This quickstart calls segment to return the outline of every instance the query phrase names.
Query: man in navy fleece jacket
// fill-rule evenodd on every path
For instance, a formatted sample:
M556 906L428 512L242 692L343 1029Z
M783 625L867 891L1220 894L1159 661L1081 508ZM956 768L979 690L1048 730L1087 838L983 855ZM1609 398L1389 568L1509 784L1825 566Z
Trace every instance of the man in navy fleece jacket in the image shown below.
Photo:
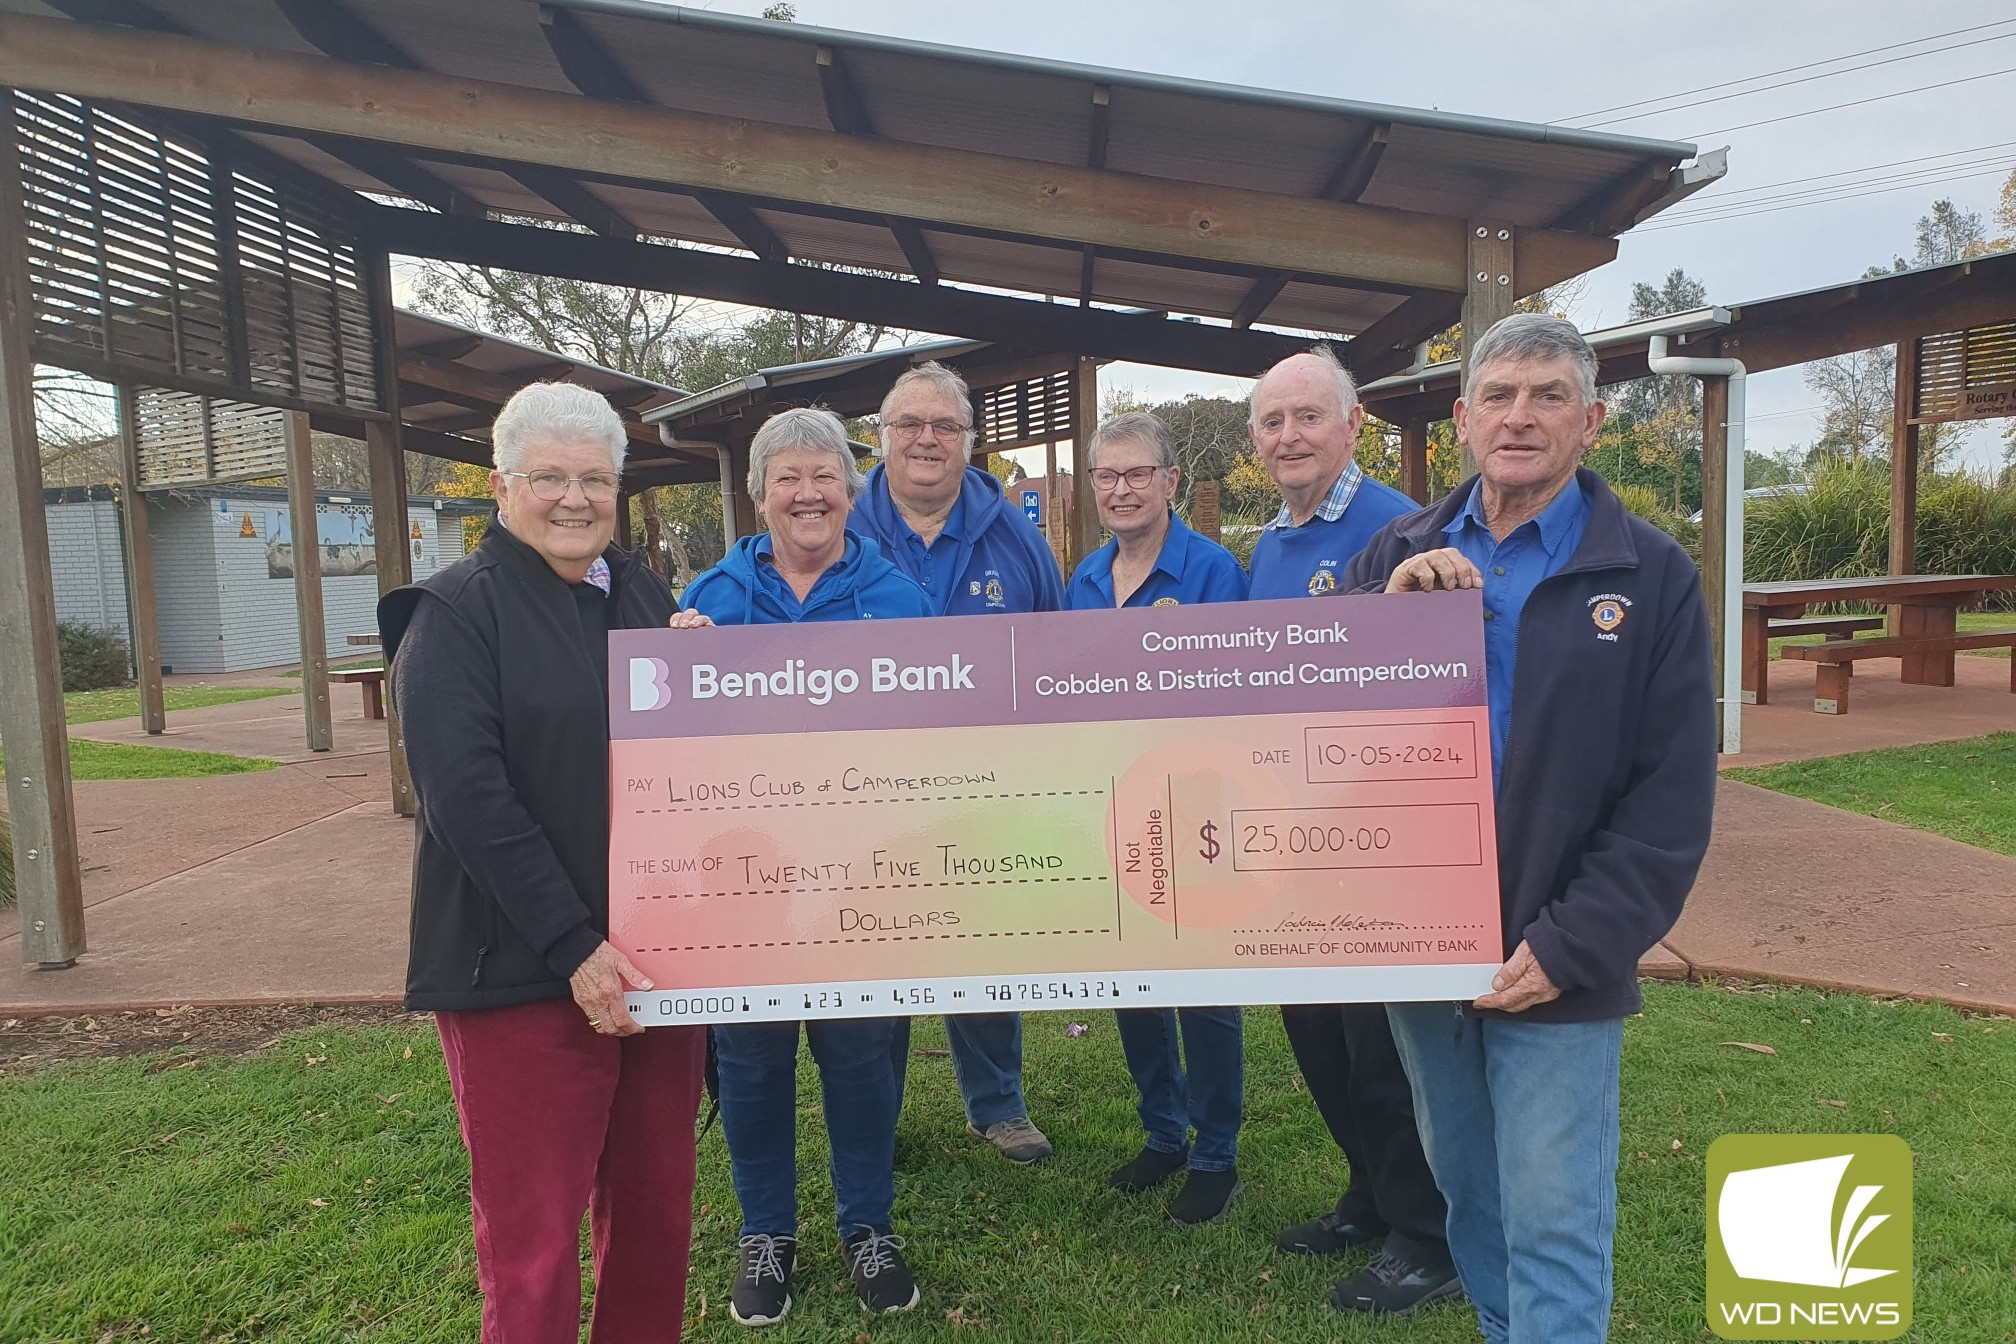
M1714 696L1705 603L1696 567L1669 537L1625 511L1600 477L1579 467L1605 416L1595 392L1596 357L1570 323L1533 313L1505 319L1479 339L1454 419L1480 473L1438 504L1388 525L1348 567L1344 591L1483 590L1505 961L1490 993L1469 1004L1389 1004L1428 1159L1449 1208L1449 1241L1462 1282L1492 1344L1599 1344L1609 1336L1622 1020L1640 1009L1636 962L1677 920L1709 841L1715 783Z

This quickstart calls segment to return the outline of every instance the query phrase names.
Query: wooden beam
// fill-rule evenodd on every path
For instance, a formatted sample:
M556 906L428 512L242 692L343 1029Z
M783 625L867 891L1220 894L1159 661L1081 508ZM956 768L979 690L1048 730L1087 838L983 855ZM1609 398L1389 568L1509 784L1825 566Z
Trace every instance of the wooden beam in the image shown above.
M789 259L789 249L769 226L761 220L747 202L733 196L714 191L695 191L695 199L749 251L765 262L780 263Z
M131 384L121 384L115 391L120 444L119 483L133 652L143 730L152 736L166 732L155 574L151 552L150 515L146 495L140 485L139 438L136 390Z
M380 145L331 136L310 136L305 139L322 151L377 180L393 192L448 215L481 218L487 214L487 208L436 174L406 156Z
M364 426L379 593L380 597L413 581L407 477L394 331L393 289L389 255L375 248L362 258L373 311L376 365L390 420ZM387 694L385 705L392 803L395 815L415 816L417 809L396 702Z
M1401 459L1402 491L1419 504L1430 503L1427 454L1428 442L1428 421L1411 418L1401 424Z
M1913 422L1918 394L1919 354L1917 339L1901 340L1896 346L1891 465L1891 489L1888 548L1888 573L1904 575L1917 573L1915 548L1919 478L1919 455L1922 426ZM1889 634L1901 634L1901 611L1894 611Z
M1111 86L1103 83L1094 83L1091 94L1091 113L1086 162L1088 169L1099 170L1105 169L1110 128ZM1077 298L1080 306L1089 306L1092 301L1098 249L1088 244L1081 249L1080 279Z
M601 100L644 104L651 100L604 48L568 10L541 5L538 21L550 49L568 81L587 96Z
M1363 330L1357 337L1337 348L1356 379L1367 382L1408 367L1418 344L1448 329L1461 318L1462 301L1455 296L1437 293L1418 295L1407 299Z
M288 412L284 419L293 583L297 612L297 625L306 746L315 753L333 750L324 604L310 418L305 412Z
M450 361L459 360L482 346L488 338L480 333L471 332L465 334L406 347L415 352Z
M1073 465L1067 559L1064 571L1067 578L1086 557L1101 544L1102 535L1095 494L1091 483L1088 464L1090 441L1099 421L1098 360L1087 357L1078 360L1073 385Z
M1317 198L1342 202L1355 202L1370 183L1390 139L1390 123L1374 123L1361 135L1318 191ZM1248 327L1262 315L1294 277L1290 272L1277 272L1255 282L1236 307L1231 320L1235 327Z
M1139 176L661 108L608 103L523 87L340 63L285 53L10 14L0 17L0 82L87 97L114 98L271 128L374 139L425 154L430 151L843 208L1087 244L1461 293L1466 259L1462 224L1446 217ZM1613 259L1615 240L1535 230L1522 246L1518 286L1528 292Z
M936 261L920 228L914 222L890 217L889 228L896 239L911 269L921 283L928 286L937 285L941 277Z
M874 123L840 52L830 46L819 46L815 52L815 62L828 121L835 131L845 135L872 137L876 135Z
M272 0L273 4L302 38L334 59L351 63L403 69L424 69L418 61L348 9L341 0Z
M15 120L10 90L0 86L0 141L8 150L0 159L0 245L0 734L7 748L5 794L11 827L22 961L31 966L51 968L70 966L87 947L47 529L33 392L28 330L33 310L26 265L24 200L14 143Z
M943 286L932 287L823 268L765 263L703 250L636 244L505 223L451 219L410 210L381 207L373 225L377 238L394 252L692 296L1013 344L1027 348L1069 350L1107 358L1244 376L1252 374L1309 345L1304 339L1094 308L1087 309Z
M643 231L621 212L590 191L576 178L548 169L521 165L510 173L513 179L575 222L600 235L634 242Z
M547 375L560 376L572 370L572 365L530 369L509 375L496 374L409 350L398 357L397 368L400 382L434 390L458 401L478 403L478 407L501 407L523 386ZM633 419L624 420L632 446L655 452L663 446L655 430Z
M1513 279L1515 259L1514 229L1499 221L1472 220L1467 227L1468 253L1467 290L1462 309L1463 384L1467 384L1471 369L1470 358L1477 341L1497 323L1513 312L1515 295ZM1475 468L1474 456L1466 446L1462 474L1469 475Z

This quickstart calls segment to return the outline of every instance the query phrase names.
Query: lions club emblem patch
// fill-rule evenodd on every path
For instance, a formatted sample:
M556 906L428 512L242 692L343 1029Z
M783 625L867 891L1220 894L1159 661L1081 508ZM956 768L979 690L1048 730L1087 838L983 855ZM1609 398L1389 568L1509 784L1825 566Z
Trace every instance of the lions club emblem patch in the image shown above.
M991 607L999 607L1005 605L1005 591L999 577L991 576L986 580L985 593L987 604Z
M1179 599L1173 597L1165 596L1154 601L1152 605L1156 607L1172 607L1180 605Z
M1629 600L1617 594L1607 594L1599 596L1591 601L1589 608L1592 621L1602 636L1614 638L1612 633L1625 621L1630 604Z
M1330 569L1319 569L1309 579L1307 589L1310 596L1319 596L1334 592L1337 586L1336 573Z

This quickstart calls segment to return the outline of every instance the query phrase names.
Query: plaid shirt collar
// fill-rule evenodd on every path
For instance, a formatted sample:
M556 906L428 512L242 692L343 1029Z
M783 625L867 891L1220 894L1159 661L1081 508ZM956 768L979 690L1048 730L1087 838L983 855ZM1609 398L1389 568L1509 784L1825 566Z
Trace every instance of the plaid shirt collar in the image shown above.
M1364 474L1354 461L1349 462L1317 507L1315 516L1327 522L1334 522L1342 518L1364 479ZM1264 531L1290 526L1292 522L1290 511L1285 501L1274 519L1266 524Z
M591 564L585 576L585 582L594 585L606 594L612 594L612 571L606 560L598 556ZM508 532L508 524L500 512L497 516L498 526Z

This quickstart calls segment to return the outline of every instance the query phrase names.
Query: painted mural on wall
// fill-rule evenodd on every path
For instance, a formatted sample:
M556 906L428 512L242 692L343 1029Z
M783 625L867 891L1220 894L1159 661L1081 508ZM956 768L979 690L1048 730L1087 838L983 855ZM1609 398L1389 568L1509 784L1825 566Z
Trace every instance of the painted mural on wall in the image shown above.
M325 578L377 574L374 527L368 509L325 509L316 513L321 572ZM294 548L289 515L283 511L269 511L266 515L266 554L269 578L291 580L294 575ZM421 542L416 539L411 542L418 561Z

